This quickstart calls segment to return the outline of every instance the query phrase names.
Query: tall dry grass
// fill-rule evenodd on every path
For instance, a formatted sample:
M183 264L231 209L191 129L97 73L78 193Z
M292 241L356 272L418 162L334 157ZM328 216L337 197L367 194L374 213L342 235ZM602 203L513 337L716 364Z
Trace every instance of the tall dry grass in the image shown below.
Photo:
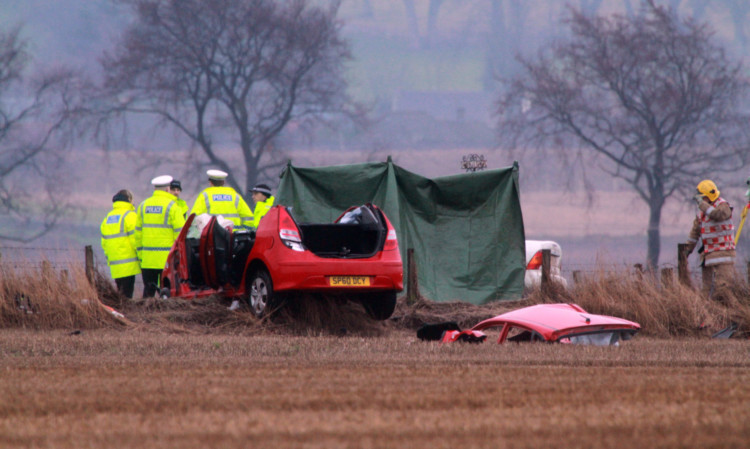
M70 328L77 329L85 329L109 326L116 326L122 321L115 317L99 301L96 289L89 283L83 269L56 270L50 263L43 261L38 267L18 269L5 262L0 262L0 328L58 329Z
M665 283L648 273L630 272L601 272L583 278L566 290L556 285L544 291L540 289L533 291L528 298L529 303L567 302L575 303L592 313L614 316L638 322L642 327L642 334L657 337L692 336L711 334L725 328L733 322L740 326L739 334L747 334L750 329L750 289L744 280L737 278L731 291L721 301L704 298L698 290L671 280Z

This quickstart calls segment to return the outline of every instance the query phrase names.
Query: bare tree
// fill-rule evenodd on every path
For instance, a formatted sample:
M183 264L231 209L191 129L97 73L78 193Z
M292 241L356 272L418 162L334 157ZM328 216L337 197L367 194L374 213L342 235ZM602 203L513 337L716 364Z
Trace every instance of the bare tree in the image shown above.
M230 181L235 188L240 188L237 180L244 173L245 186L251 186L270 165L266 157L274 154L274 140L291 120L299 121L345 110L348 104L344 91L346 84L342 76L344 62L350 57L348 46L341 38L340 25L336 18L338 3L327 9L314 6L307 0L276 1L272 0L120 0L132 9L137 17L115 49L103 57L106 93L114 114L147 114L157 118L156 126L170 126L199 147L210 165L231 173ZM233 165L230 158L238 149L241 153L244 167Z
M729 60L724 51L714 40L707 25L678 17L674 11L649 2L643 14L632 17L622 16L594 17L573 9L565 23L570 27L571 37L552 44L532 60L522 60L525 73L505 85L507 89L499 103L499 130L501 139L508 145L541 146L551 144L567 153L580 146L605 159L602 169L628 183L649 206L647 263L653 267L657 266L660 249L660 219L665 201L677 193L693 193L697 182L712 173L743 168L749 159L747 124L748 117L743 107L748 85L741 76L741 66Z
M17 27L7 32L0 30L0 215L3 219L3 224L0 228L0 240L28 242L48 233L69 208L64 196L69 178L62 171L67 154L68 143L75 134L75 116L83 111L78 94L82 89L72 72L60 68L46 74L40 71L33 75L28 74L31 62L25 43L20 37L21 28Z

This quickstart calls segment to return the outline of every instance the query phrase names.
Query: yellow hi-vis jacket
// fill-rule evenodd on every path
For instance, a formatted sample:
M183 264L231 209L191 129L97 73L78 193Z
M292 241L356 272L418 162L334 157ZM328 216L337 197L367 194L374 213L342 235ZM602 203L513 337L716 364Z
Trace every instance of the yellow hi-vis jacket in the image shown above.
M274 206L275 196L270 196L264 201L256 203L253 215L253 220L251 226L257 228L259 224L261 218Z
M154 269L164 269L167 257L185 222L184 214L177 205L175 196L165 191L156 190L153 195L142 202L137 209L137 219L135 231L137 252L141 263L141 268Z
M137 219L134 206L130 202L116 201L113 205L113 210L109 212L100 225L101 235L101 245L108 262L112 278L116 279L136 275L141 273L139 262L137 257L135 231Z
M196 199L190 212L198 215L206 213L212 216L216 216L220 215L232 222L234 230L250 229L253 217L253 214L245 201L233 188L225 186L212 186L203 190Z

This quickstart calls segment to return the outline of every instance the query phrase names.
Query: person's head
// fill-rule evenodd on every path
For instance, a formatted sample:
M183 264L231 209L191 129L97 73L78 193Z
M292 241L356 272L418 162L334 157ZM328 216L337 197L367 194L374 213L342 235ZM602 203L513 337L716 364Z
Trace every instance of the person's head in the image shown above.
M718 199L720 192L716 185L713 181L709 180L703 180L698 184L697 188L697 192L700 194L711 203L712 203Z
M178 180L172 180L169 186L169 192L173 195L177 197L181 196L180 195L182 190L181 186L181 182Z
M119 191L114 195L112 199L113 203L116 202L127 202L132 204L133 200L133 196L131 192L128 190L124 189Z
M269 186L265 184L257 184L250 190L252 199L255 203L266 201L272 194L271 190Z
M150 183L154 186L154 190L160 190L168 192L170 184L173 180L172 176L168 175L164 175L153 178Z
M218 170L213 169L206 172L208 176L209 182L212 186L218 187L219 186L223 186L228 175L225 171Z

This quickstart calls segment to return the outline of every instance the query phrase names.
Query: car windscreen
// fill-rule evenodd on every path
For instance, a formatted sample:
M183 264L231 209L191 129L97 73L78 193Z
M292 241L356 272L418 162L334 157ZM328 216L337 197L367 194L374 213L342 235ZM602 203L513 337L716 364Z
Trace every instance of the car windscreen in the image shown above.
M584 334L579 334L561 337L558 341L564 344L573 344L599 346L619 346L619 342L621 341L629 340L632 336L632 331L626 330L612 330L608 331Z

